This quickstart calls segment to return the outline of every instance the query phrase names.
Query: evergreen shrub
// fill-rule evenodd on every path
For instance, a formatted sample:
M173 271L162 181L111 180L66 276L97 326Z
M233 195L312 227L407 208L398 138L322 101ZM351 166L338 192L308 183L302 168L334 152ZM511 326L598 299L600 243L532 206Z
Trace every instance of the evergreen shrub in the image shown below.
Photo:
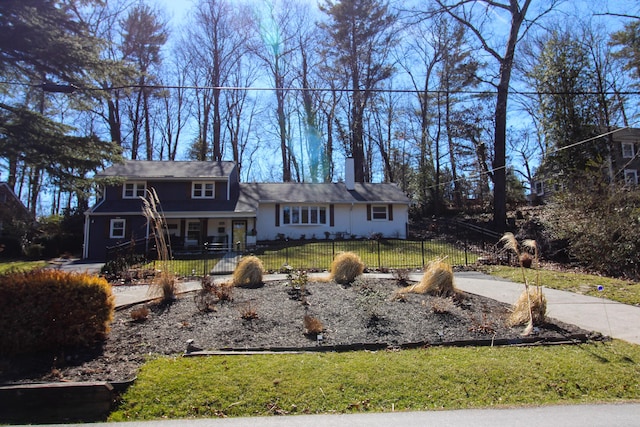
M81 346L90 346L106 338L114 314L115 304L110 285L105 279L84 273L69 273L56 270L39 269L26 272L14 272L0 276L0 353L11 355L33 353L43 351L59 351L65 348Z

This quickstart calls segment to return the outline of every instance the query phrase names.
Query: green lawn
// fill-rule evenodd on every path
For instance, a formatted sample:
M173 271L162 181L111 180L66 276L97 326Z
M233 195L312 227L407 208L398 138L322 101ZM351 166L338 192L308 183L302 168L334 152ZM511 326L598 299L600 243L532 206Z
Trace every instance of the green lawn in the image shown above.
M253 253L263 261L264 269L269 272L283 272L285 264L297 270L328 270L335 255L339 253L348 251L357 253L368 269L383 269L420 268L437 258L445 258L451 265L466 265L475 263L478 255L458 248L445 242L431 241L424 242L399 240L343 240L345 241L291 242L279 248L260 248ZM180 276L201 276L207 273L212 269L223 254L217 253L217 259L194 256L194 259L178 260L170 260L169 265L170 270ZM152 263L146 266L153 269L158 263Z
M377 412L471 408L500 406L610 402L640 399L640 347L617 341L606 343L540 347L498 347L452 348L436 347L418 350L369 352L199 357L162 357L148 362L140 371L136 382L123 396L122 404L110 417L110 421L127 421L148 419L232 416L255 416L281 414L345 413L363 411Z
M569 272L563 272L548 270L540 270L526 269L525 273L529 283L534 284L539 273L540 285L550 288L568 291L597 297L601 297L627 304L640 305L640 283L633 282L594 275ZM516 267L500 266L488 266L481 269L486 273L520 283L523 282L521 269Z
M5 261L0 263L0 274L4 274L8 272L15 271L26 271L44 267L48 264L44 261Z
M438 258L446 258L451 265L463 265L476 263L477 255L463 250L444 242L430 241L426 242L394 240L359 240L351 241L347 240L333 242L315 242L296 244L280 249L259 250L255 253L262 261L267 271L279 271L285 264L297 269L328 269L335 255L341 252L353 252L357 254L369 269L419 268Z

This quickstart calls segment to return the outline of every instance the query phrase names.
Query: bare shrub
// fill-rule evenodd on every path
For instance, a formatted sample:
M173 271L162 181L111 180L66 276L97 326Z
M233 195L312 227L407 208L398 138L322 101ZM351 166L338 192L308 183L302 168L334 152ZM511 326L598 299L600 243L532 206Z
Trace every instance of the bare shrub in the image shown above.
M255 256L249 256L243 258L239 263L234 271L232 281L233 286L258 287L263 284L264 267L260 259Z
M350 284L359 276L363 274L365 266L358 255L352 252L343 252L336 256L333 261L330 268L331 278L336 282L340 284Z
M303 319L304 333L306 335L317 335L323 332L324 326L322 322L317 318L309 315L305 315Z

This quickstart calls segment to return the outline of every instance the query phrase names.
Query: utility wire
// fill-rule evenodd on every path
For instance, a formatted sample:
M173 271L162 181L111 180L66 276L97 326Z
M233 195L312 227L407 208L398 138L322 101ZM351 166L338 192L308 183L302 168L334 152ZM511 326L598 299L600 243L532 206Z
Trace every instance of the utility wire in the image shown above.
M76 91L83 92L107 92L131 89L174 90L208 90L231 91L254 91L258 92L271 91L314 92L334 92L347 93L355 91L349 88L327 88L275 87L229 86L172 85L139 85L135 84L104 87L105 88L95 87L48 83L38 84L33 84L18 82L4 81L0 84L41 88L47 91L72 93ZM375 88L367 90L376 93L441 94L447 93L452 94L485 95L496 95L497 91L487 90L462 90L414 89L394 89ZM609 92L587 91L572 92L560 91L521 91L511 88L509 93L523 95L640 95L640 91L627 91ZM58 90L47 90L54 87Z
M490 169L486 171L481 172L476 175L471 176L467 177L461 177L457 179L448 181L440 184L427 187L427 189L432 189L449 185L453 184L460 181L469 180L477 180L481 179L484 175L489 175L499 170L506 169L507 165L494 168ZM579 146L597 139L599 139L618 132L626 129L630 129L630 127L622 127L581 141L565 146L554 149L547 152L547 154L554 154L561 151L578 146Z

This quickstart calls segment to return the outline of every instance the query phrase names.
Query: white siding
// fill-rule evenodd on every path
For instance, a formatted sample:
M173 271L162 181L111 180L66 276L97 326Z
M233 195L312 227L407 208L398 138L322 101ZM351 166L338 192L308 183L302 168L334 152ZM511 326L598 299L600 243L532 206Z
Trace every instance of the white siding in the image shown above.
M276 226L276 203L260 203L257 214L257 240L275 240L279 233L292 239L299 239L303 233L306 239L310 239L314 236L319 239L325 239L325 232L331 233L331 238L335 237L336 233L340 233L347 237L354 235L358 237L368 237L376 233L381 233L384 237L395 238L406 238L406 225L408 221L408 206L403 204L393 204L393 221L387 220L383 221L367 220L367 204L334 204L334 227L330 226L328 204L327 208L327 225L293 225L283 224L280 217L279 226Z

